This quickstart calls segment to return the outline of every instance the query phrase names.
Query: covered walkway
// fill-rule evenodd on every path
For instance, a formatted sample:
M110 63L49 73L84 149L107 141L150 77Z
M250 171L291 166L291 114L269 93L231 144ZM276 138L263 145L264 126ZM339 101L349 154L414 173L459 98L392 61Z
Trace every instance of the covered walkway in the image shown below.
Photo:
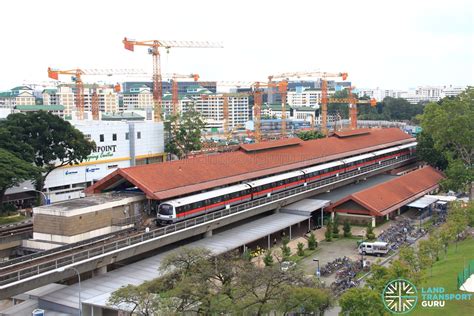
M306 231L309 224L309 216L299 215L280 212L213 235L188 244L189 247L203 247L207 248L217 255L248 245L256 241L264 241L269 248L272 241L270 236L283 230L289 231L289 238L293 237L294 230L298 227ZM83 315L100 315L103 308L112 309L107 303L110 294L122 286L129 284L137 285L160 276L158 268L163 259L171 250L94 277L81 283L81 293L83 305ZM39 297L40 307L48 310L78 315L78 283Z

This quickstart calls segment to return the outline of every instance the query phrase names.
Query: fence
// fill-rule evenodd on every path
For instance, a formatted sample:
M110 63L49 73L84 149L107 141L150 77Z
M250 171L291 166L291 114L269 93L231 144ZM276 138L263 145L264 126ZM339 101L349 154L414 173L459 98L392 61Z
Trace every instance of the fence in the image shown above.
M462 271L458 273L457 280L457 288L460 289L461 287L466 281L468 279L474 274L474 260L471 260L467 267L465 267Z

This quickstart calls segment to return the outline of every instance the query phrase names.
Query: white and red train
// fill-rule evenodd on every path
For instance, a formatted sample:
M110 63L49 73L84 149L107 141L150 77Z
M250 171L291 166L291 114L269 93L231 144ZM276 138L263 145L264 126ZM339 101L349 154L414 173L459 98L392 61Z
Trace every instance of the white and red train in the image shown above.
M347 172L377 164L390 159L399 159L399 157L407 155L412 155L416 149L417 142L413 142L404 145L392 147L385 149L363 154L302 169L237 184L162 202L158 208L157 220L162 224L179 222L179 221L207 213L212 212L245 202L269 196L273 193L282 191L301 186L305 186L310 183L324 179L336 178Z

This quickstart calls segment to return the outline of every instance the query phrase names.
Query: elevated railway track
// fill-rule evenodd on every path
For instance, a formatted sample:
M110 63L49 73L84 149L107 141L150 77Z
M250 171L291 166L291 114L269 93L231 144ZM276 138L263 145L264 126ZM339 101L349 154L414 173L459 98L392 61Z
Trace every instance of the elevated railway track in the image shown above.
M413 155L408 155L385 161L380 164L365 167L342 174L336 179L326 179L261 198L237 205L218 211L152 230L148 232L138 232L130 230L98 237L92 240L88 240L19 258L0 264L0 300L65 278L73 275L73 271L58 268L74 267L82 273L94 270L156 249L212 230L269 211L274 210L286 205L325 191L339 187L363 178L390 170L411 162L415 159Z

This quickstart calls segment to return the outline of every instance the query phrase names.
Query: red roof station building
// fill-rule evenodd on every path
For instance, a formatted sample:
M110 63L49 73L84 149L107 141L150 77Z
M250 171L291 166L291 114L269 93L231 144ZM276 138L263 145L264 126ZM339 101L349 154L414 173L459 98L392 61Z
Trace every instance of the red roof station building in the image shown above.
M272 175L358 154L413 142L414 138L397 128L385 129L364 129L347 132L337 132L334 136L305 142L295 138L254 144L241 145L238 151L186 159L119 169L105 177L87 189L88 194L124 189L128 187L136 187L146 194L147 199L161 201L232 184Z
M400 215L401 209L405 206L427 194L437 191L439 187L439 181L444 178L443 174L430 166L426 166L422 168L408 173L399 177L352 194L340 200L329 206L328 210L334 213L338 213L343 220L347 219L353 222L364 223L371 220L374 227L376 220L388 219L396 214Z

